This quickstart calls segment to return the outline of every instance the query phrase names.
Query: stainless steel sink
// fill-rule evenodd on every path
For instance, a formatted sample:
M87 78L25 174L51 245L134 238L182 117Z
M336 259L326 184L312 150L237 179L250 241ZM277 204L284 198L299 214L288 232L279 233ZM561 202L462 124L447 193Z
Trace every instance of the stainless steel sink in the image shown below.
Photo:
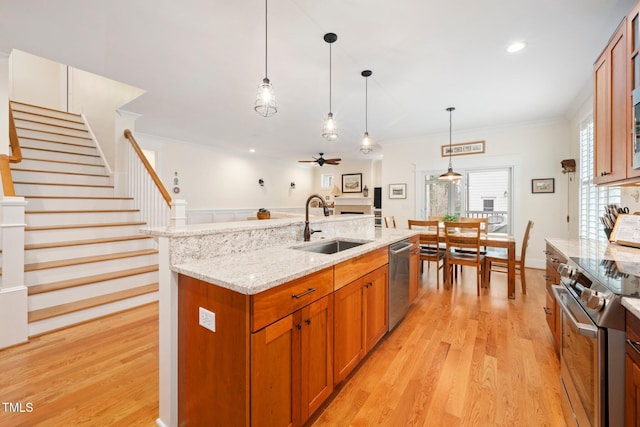
M301 250L311 252L327 254L333 254L369 243L369 241L360 241L362 242L344 240L338 239L332 239L334 240L324 241L309 245L292 247L294 249Z

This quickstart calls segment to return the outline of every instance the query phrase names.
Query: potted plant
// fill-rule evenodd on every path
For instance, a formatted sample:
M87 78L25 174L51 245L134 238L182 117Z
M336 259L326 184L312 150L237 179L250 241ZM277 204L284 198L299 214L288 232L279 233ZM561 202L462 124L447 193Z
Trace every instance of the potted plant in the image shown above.
M260 208L257 213L257 217L259 220L266 219L270 219L270 212L268 209L264 208Z
M459 220L459 216L455 214L451 215L446 215L442 217L442 221L445 222L458 222Z

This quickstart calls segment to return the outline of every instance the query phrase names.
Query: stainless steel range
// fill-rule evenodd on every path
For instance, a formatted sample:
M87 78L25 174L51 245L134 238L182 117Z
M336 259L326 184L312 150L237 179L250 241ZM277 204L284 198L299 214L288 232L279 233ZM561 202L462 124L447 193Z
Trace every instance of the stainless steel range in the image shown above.
M623 263L602 259L571 257L567 264L560 264L558 270L561 276L561 283L552 287L562 312L561 365L561 379L564 391L563 408L567 425L581 427L624 426L625 313L620 301L623 296L640 297L640 263L631 262Z

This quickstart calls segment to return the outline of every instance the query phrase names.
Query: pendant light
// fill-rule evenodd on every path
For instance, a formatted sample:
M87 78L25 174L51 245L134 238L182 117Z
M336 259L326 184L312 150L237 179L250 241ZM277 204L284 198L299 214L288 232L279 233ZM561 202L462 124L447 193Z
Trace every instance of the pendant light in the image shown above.
M370 138L368 132L368 79L372 74L372 70L364 70L361 74L365 79L365 130L360 146L360 150L364 155L369 154L372 150Z
M329 141L335 141L338 137L337 128L335 120L333 116L332 110L331 85L332 82L331 77L331 46L337 39L337 35L334 33L328 33L324 35L324 39L329 45L330 54L329 57L329 112L324 122L323 130L322 135L325 139Z
M462 177L461 174L454 172L452 168L452 164L451 160L452 154L452 148L451 150L452 144L452 113L455 109L455 107L449 107L445 110L449 111L450 119L449 134L449 163L448 170L445 174L440 175L438 179L443 180L447 180L451 181L460 179Z
M268 0L265 0L265 76L258 88L258 92L254 108L257 113L264 117L269 117L273 115L277 112L277 105L273 90L273 86L267 76L267 55L268 51L267 32L267 22Z

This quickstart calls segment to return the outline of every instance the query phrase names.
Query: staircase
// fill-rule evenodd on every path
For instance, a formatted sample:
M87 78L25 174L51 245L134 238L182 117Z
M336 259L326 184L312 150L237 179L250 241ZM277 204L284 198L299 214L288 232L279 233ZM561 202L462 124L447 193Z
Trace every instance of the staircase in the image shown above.
M29 324L29 335L32 336L147 303L158 299L158 255L153 238L139 234L138 229L146 224L140 221L140 212L133 208L133 199L116 197L111 177L82 116L17 102L10 102L23 158L22 162L10 165L16 196L23 196L27 202L25 213L25 284L28 288Z

